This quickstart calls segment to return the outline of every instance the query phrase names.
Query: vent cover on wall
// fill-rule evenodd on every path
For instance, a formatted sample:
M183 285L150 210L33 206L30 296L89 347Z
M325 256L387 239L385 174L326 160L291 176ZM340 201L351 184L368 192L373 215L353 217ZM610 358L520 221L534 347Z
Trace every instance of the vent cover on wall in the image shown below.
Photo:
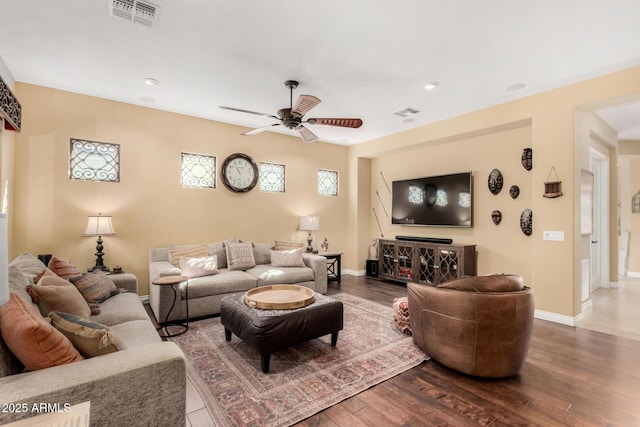
M131 21L135 23L139 23L150 26L157 22L160 9L160 7L147 1L133 0L108 0L111 15Z

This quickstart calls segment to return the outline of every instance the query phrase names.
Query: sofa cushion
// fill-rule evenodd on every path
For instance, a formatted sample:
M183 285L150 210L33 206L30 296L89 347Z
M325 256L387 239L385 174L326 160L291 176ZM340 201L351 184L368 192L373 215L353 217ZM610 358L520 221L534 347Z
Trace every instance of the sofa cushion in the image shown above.
M257 281L254 276L243 271L223 269L217 275L195 278L188 280L188 292L183 285L181 288L182 298L186 298L187 291L189 299L236 292L243 292L255 288Z
M170 256L170 261L175 267L180 268L180 259L182 256L189 257L203 257L208 255L207 245L204 243L196 245L174 246L169 250Z
M218 273L217 264L217 254L212 256L201 257L197 258L184 256L180 258L180 265L181 275L191 278L214 275Z
M112 326L111 329L117 336L120 342L120 350L125 350L133 348L161 342L162 340L152 323L148 320L132 320Z
M307 267L275 267L271 265L256 265L256 266L246 271L257 279L257 286L262 286L278 284L294 284L314 280L314 273L312 269Z
M30 282L26 275L19 270L17 266L11 264L8 266L9 286L9 291L15 293L20 296L27 301L31 301L31 297L28 293L26 289Z
M100 303L100 313L96 315L92 315L89 319L96 322L112 327L115 325L134 320L145 320L149 321L149 317L138 295L133 293L120 293Z
M34 307L17 295L12 293L8 302L0 308L0 329L4 340L10 350L19 359L26 369L32 371L83 360L84 358L73 346L69 340L46 321Z
M271 259L271 265L275 267L304 267L305 265L302 258L302 248L287 250L278 251L272 250L270 255Z
M49 261L47 267L56 274L61 277L65 279L69 279L72 277L80 276L82 274L80 270L74 265L69 261L61 259L55 256L53 256Z
M225 243L234 243L238 242L238 238L233 237L232 238L222 241L207 244L208 254L217 256L218 265L218 269L228 268L227 262Z
M115 295L119 294L119 291L111 279L103 272L99 271L94 273L89 273L76 277L71 278L70 281L75 285L87 302L92 303L100 303Z
M250 241L245 243L227 243L225 244L228 267L229 270L246 270L256 265L253 250L253 245Z
M436 285L439 288L452 289L473 292L508 292L521 291L525 289L523 278L519 275L511 274L494 274L496 275L478 276L470 276Z
M119 350L119 341L116 335L106 326L101 324L72 314L54 311L49 314L49 320L53 327L62 333L84 357L88 358L115 352Z
M43 271L47 267L40 260L31 254L27 252L20 255L13 260L10 265L15 267L29 279L30 283L35 283L34 278Z
M74 314L83 317L87 317L91 314L91 310L86 301L82 295L75 286L68 281L56 275L48 269L36 285L29 285L27 289L32 298L33 302L37 303L42 315L46 316L52 311L61 311Z
M276 240L275 243L273 250L286 250L293 249L302 248L304 247L304 243L293 242Z

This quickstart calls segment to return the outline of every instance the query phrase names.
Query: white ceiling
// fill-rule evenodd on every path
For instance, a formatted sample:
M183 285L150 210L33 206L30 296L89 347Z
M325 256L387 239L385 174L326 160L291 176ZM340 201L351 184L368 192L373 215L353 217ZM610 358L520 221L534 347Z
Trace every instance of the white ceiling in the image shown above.
M308 126L323 141L351 145L631 66L640 65L640 0L448 0L405 0L398 2L378 0L271 1L251 0L151 0L161 7L158 21L152 28L109 15L109 0L0 0L0 55L16 80L254 128L274 123L274 119L220 109L222 105L272 114L289 104L289 94L283 83L287 78L301 81L295 94L312 94L323 100L306 117L361 117L365 124L359 129ZM612 112L608 119L621 132L629 132L628 139L640 138L637 112L625 120ZM422 111L410 121L392 114L409 106ZM142 82L147 76L160 80L159 86L148 86ZM422 88L433 80L441 85L429 93ZM507 92L506 87L524 82L526 88Z

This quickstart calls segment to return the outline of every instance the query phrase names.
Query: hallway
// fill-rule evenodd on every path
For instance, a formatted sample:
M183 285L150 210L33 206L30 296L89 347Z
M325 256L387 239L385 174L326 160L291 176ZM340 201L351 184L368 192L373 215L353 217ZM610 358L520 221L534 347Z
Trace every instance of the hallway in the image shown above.
M583 316L576 322L576 326L636 340L640 340L640 278L622 277L619 277L619 288L601 288L595 291L592 297L593 306L591 310L584 312Z

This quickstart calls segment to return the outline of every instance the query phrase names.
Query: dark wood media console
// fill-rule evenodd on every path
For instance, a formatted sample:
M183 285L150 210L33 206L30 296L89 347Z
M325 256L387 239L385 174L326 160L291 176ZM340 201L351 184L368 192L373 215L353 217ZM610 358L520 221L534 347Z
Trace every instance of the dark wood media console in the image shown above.
M469 275L476 275L476 268L475 255L476 245L468 245L432 243L416 241L379 239L379 265L378 278L404 282L415 282L434 286L438 284Z

